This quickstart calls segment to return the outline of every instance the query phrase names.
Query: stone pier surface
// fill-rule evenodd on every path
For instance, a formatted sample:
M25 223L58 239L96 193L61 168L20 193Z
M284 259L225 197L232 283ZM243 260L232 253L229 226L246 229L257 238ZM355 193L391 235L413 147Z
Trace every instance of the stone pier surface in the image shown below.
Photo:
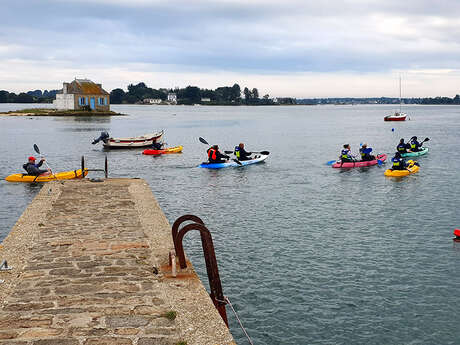
M176 278L171 277L171 268L168 264L168 254L173 248L170 225L145 181L140 179L110 179L95 183L85 179L45 184L0 246L0 260L6 259L13 270L0 272L0 313L0 344L25 345L179 345L236 344L192 267L179 271Z

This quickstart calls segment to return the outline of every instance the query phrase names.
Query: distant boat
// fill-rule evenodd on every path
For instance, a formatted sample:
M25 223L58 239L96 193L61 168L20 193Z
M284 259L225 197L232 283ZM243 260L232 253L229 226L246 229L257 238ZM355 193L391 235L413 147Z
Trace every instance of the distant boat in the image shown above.
M401 109L402 105L401 92L401 77L400 75L399 82L399 90L400 88L399 103L400 107L399 112L395 112L394 114L388 115L384 117L384 121L405 121L407 117L408 117L406 113L403 113Z

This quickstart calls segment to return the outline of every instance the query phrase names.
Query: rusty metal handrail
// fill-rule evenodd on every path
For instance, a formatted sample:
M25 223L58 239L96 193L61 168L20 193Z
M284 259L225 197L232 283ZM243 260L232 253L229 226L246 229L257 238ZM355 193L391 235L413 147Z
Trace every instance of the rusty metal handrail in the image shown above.
M176 220L173 226L173 240L177 257L178 255L180 267L183 269L187 267L183 245L183 239L186 233L192 230L198 230L200 234L205 261L209 284L211 290L210 297L223 320L228 328L228 321L225 306L226 304L222 289L212 238L211 233L202 222L200 218L192 215L185 215ZM201 223L196 222L189 224L178 230L180 224L185 221L198 219Z
M173 223L172 230L172 236L175 248L176 255L178 251L176 246L176 242L175 240L179 231L179 227L180 227L182 223L189 221L196 223L203 224L204 226L204 222L197 216L189 214L187 214L180 217Z

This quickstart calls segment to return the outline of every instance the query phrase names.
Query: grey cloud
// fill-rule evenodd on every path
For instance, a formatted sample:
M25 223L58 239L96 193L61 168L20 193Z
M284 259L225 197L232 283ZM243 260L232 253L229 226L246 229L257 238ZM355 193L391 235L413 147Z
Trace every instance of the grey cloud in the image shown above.
M458 58L460 25L456 17L460 12L460 4L452 0L433 6L433 1L329 1L325 3L299 1L283 2L235 2L189 1L138 3L101 1L97 2L44 0L39 2L19 0L5 7L3 31L0 35L0 46L19 45L20 49L0 51L0 59L15 58L54 61L74 66L114 66L119 64L138 63L162 65L164 69L203 71L218 70L241 72L276 73L287 72L382 71L394 69L425 68L460 68ZM402 27L382 28L374 21L402 17ZM435 41L434 48L429 43Z

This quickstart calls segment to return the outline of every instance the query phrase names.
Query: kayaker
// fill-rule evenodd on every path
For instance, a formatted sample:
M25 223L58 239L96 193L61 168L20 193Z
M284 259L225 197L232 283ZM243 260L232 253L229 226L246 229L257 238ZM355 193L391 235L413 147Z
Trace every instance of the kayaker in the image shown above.
M351 149L349 144L344 144L342 149L340 158L342 163L347 162L354 162L355 160L352 154L351 153Z
M399 143L396 148L397 148L397 152L401 153L407 153L407 150L410 146L410 144L406 144L404 141L404 138L401 138Z
M225 163L230 157L220 152L219 149L218 145L214 145L207 150L208 158L209 162L212 163Z
M372 148L368 148L366 143L364 144L363 144L359 151L361 155L361 160L364 161L370 161L375 160L375 156L370 154L371 151L372 153Z
M394 157L391 160L393 164L392 169L393 170L402 170L406 169L407 165L405 161L401 156L401 153L397 152L396 152Z
M253 153L250 152L247 152L244 148L244 143L240 143L239 145L235 147L234 152L235 155L239 161L243 161L253 159L249 156Z
M155 150L161 150L163 148L164 144L165 143L159 142L154 141L152 144L152 148Z
M43 169L39 169L44 162L46 161L43 157L38 164L35 164L36 159L32 156L31 155L28 159L28 163L24 164L23 167L27 172L28 175L36 176L43 175L47 175L51 174L51 170L49 169L45 170Z
M413 152L417 152L422 150L420 149L423 144L423 142L421 143L418 142L416 136L413 136L411 139L410 146L410 150Z

